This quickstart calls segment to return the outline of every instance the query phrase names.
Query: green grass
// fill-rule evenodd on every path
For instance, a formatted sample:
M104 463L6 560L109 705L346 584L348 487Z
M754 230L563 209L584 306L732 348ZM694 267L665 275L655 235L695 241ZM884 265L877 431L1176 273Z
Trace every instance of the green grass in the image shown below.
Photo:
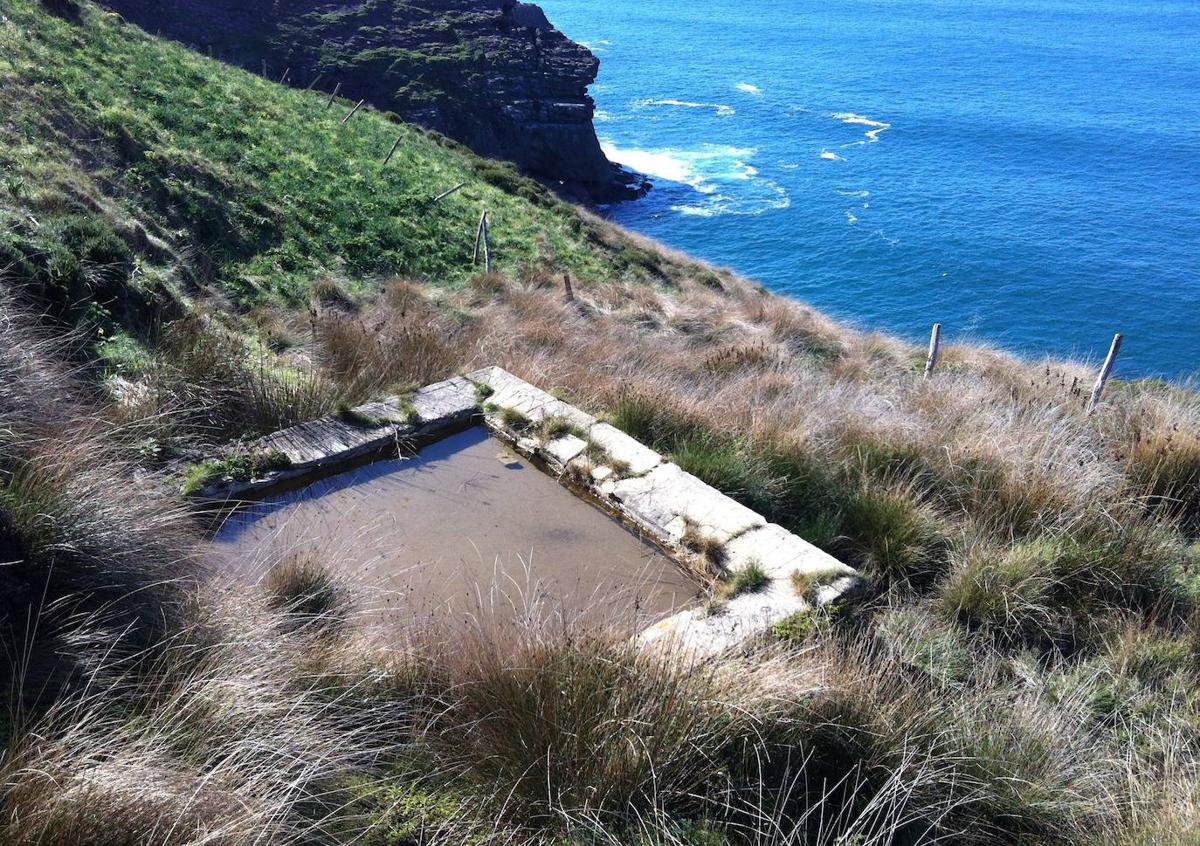
M183 472L179 490L185 495L194 495L207 486L225 481L234 482L248 482L270 471L285 469L290 466L290 460L281 452L271 452L254 454L238 453L189 465Z
M720 594L725 599L731 599L744 594L758 592L766 588L771 580L768 574L758 562L752 561L743 568L732 574L720 587Z
M0 25L0 96L7 105L0 126L0 265L70 321L143 329L174 302L191 298L195 285L214 285L243 308L270 301L304 305L315 281L314 295L348 308L371 278L405 275L454 286L472 276L471 251L479 211L489 210L495 266L510 271L542 257L585 278L611 278L617 273L600 241L572 207L539 193L535 202L510 190L509 168L488 162L385 114L364 110L342 126L349 104L276 85L146 34L87 4L79 26L43 13L31 0L12 0ZM461 181L467 187L435 205L431 197ZM381 160L399 135L402 143L386 168Z

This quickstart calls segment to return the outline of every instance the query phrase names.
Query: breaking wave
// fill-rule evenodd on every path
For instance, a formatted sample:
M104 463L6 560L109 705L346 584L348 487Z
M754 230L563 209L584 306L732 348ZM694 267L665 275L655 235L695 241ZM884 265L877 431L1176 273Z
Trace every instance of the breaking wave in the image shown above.
M887 122L874 120L866 116L848 112L836 112L829 116L844 123L870 127L864 134L868 143L879 142L879 134L891 128L891 124Z
M679 196L679 191L660 186L656 194L669 202L671 211L684 215L710 217L723 214L756 215L790 206L791 200L785 188L763 175L749 162L757 151L753 149L706 143L692 149L661 149L653 150L623 149L605 141L602 146L609 159L654 178L688 187L694 192L689 196Z
M687 101L676 99L662 99L646 98L634 101L633 105L638 108L661 106L700 109L711 109L719 116L726 117L736 115L736 110L732 107L724 104Z

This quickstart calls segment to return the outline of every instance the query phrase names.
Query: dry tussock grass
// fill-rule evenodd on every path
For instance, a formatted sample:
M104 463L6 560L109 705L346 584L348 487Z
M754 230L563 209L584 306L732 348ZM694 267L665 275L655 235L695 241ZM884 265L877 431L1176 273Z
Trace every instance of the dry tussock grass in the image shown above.
M258 358L226 324L186 324L151 372L172 398L152 414L198 416L200 429L243 432L474 367L496 363L613 418L694 472L865 569L875 588L860 608L822 622L798 645L753 644L726 662L698 667L637 651L599 631L534 625L516 631L411 629L382 642L348 625L343 586L329 579L319 556L281 563L254 593L196 582L193 530L170 502L129 494L133 429L82 423L89 399L19 318L0 308L0 365L19 378L0 382L0 559L23 562L0 570L4 631L18 633L36 583L43 624L9 650L10 743L0 762L0 840L16 843L373 843L484 840L690 843L1186 843L1196 818L1194 784L1200 735L1189 569L1195 562L1198 406L1194 395L1170 385L1114 385L1097 415L1084 415L1080 366L1016 360L993 350L951 344L934 379L921 381L922 348L839 326L808 309L658 253L628 259L668 269L659 287L577 280L571 304L544 267L528 267L520 279L488 278L434 300L412 282L393 281L375 302L318 310L305 330L275 312L250 316L270 351ZM329 387L317 400L278 387L281 362Z

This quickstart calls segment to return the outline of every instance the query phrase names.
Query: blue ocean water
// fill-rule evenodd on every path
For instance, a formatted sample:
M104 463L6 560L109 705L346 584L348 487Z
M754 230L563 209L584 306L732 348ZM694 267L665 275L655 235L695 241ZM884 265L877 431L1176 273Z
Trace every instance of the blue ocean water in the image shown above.
M540 0L555 25L599 54L603 66L596 86L597 128L610 157L653 176L656 187L646 199L614 207L609 216L640 232L733 269L862 326L923 340L936 320L950 336L983 340L1026 353L1102 358L1114 331L1126 334L1117 375L1187 376L1200 371L1200 3L1119 0Z

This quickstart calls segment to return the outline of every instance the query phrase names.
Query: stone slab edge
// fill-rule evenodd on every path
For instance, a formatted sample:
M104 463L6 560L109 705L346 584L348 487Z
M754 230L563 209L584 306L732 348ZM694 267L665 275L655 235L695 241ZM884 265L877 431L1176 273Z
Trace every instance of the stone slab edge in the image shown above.
M680 651L695 659L714 656L762 632L790 616L832 602L858 585L857 571L702 482L630 436L500 368L491 366L468 374L466 378L486 389L486 424L525 455L536 459L552 472L646 536L677 559L702 568L707 563L684 543L686 534L719 543L723 552L722 573L735 573L756 563L770 578L764 589L729 599L716 607L687 609L644 629L636 638L644 647ZM802 598L793 587L792 577L798 571L813 585Z
M341 413L302 423L255 440L243 448L248 455L283 455L288 465L262 473L249 481L227 481L205 486L194 494L195 499L211 503L227 503L251 498L283 483L324 472L361 458L401 447L418 448L470 425L480 416L476 383L460 376L423 387L405 397L392 397L355 407L349 414Z

